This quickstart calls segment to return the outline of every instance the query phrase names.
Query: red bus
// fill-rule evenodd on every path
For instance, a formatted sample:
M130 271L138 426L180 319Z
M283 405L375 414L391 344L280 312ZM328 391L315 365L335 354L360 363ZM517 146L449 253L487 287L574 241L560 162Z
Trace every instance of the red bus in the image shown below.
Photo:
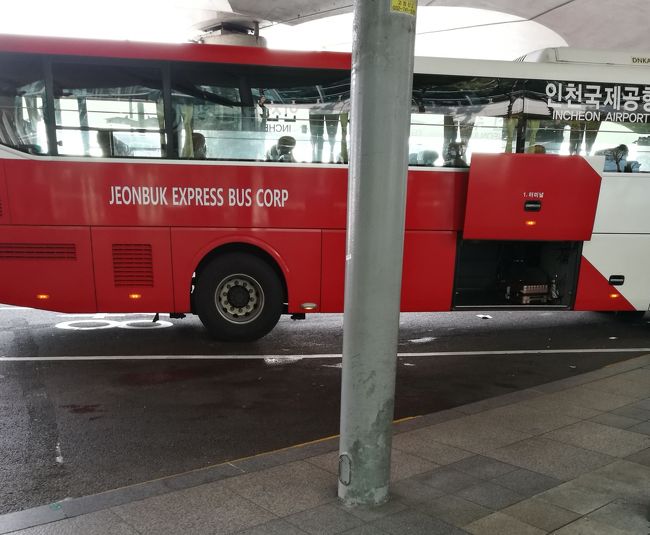
M343 311L350 74L350 55L334 53L291 53L252 48L192 44L170 45L4 36L0 38L0 302L65 312L168 312L175 316L196 313L212 335L223 340L253 340L270 332L282 314ZM402 297L402 311L434 311L494 308L645 311L650 303L650 219L646 201L650 193L650 109L650 72L631 55L627 65L604 65L606 59L583 53L576 62L564 62L559 51L553 63L497 62L448 59L417 59L414 80ZM380 114L391 102L370 103Z

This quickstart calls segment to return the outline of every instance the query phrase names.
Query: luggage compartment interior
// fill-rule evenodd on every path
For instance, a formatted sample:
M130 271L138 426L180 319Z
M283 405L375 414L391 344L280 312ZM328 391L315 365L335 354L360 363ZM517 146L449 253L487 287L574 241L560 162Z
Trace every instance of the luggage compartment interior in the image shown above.
M493 307L570 308L574 300L582 242L493 241L489 240L460 240L458 251L453 304L453 308Z

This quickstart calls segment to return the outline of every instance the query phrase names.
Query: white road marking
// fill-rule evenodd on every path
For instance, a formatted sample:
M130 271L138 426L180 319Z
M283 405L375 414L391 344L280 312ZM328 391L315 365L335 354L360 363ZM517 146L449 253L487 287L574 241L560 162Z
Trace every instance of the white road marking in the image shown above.
M14 306L16 307L11 306L8 306L4 307L0 307L0 310L26 310L30 308L28 307L24 307Z
M280 355L143 355L69 356L25 357L16 357L0 356L0 362L37 361L41 362L52 361L122 361L191 360L265 360L270 359L274 362L288 362L306 359L342 359L342 354L330 354ZM489 356L568 354L580 354L589 353L593 354L612 353L650 353L650 346L640 348L600 349L563 349L492 351L453 351L447 352L397 353L398 358L462 356L468 357Z

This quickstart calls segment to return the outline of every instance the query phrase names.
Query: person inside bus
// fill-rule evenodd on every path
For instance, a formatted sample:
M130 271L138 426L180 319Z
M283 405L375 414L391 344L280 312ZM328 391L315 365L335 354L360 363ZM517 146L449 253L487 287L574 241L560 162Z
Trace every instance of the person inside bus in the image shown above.
M534 144L529 146L526 150L527 153L534 154L545 154L546 150L544 146L540 144Z
M192 140L194 159L206 159L207 153L206 141L204 135L195 131L192 135Z
M295 138L291 136L281 136L275 145L274 145L267 151L266 158L267 161L292 162L296 161L292 152L296 144Z
M444 154L444 167L469 167L465 160L465 147L464 143L460 142L453 141L448 144Z

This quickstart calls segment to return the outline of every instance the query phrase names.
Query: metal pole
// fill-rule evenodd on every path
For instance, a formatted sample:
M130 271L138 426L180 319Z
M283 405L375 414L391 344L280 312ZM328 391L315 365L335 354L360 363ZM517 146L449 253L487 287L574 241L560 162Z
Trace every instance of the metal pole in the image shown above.
M348 218L344 322L341 427L338 495L346 505L377 505L387 501L389 484L402 266L413 62L416 0L355 0L352 73L351 160L349 173Z

